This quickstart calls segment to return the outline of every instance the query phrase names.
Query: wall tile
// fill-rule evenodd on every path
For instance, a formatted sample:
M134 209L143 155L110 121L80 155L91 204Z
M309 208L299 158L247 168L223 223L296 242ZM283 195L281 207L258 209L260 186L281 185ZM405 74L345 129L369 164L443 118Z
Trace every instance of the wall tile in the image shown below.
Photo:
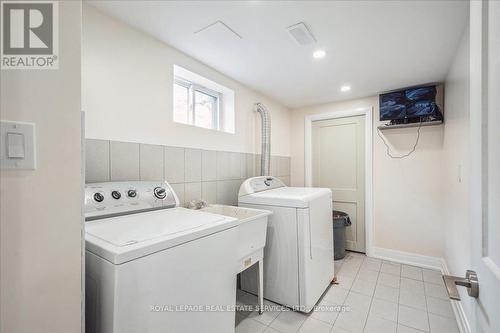
M277 177L284 175L281 172L283 171L281 166L282 158L281 156L275 156L275 176L279 176Z
M185 148L185 182L200 182L202 179L202 151L198 149L193 149Z
M208 203L213 204L217 203L217 183L216 181L212 181L210 182L202 182L202 200L204 200Z
M276 156L276 170L277 168L276 176L289 176L290 174L290 158L288 157L280 156Z
M215 151L210 151L204 150L202 153L202 181L212 181L217 180L217 152Z
M85 149L86 153L85 162L86 163L85 170L85 183L102 182L106 182L110 180L110 166L109 161L110 157L109 152L110 154L110 143L108 140L104 140L86 139L85 144L86 144Z
M110 175L111 181L131 181L140 179L139 164L139 144L135 143L111 141L110 146Z
M227 180L228 179L240 179L241 177L241 160L240 153L236 153L233 152L229 153L229 171Z
M271 161L270 174L273 176L278 176L279 170L278 162L279 162L278 156L271 156Z
M140 180L156 181L164 179L164 147L159 145L140 144Z
M247 178L255 177L257 173L255 168L256 166L255 158L255 154L246 154L246 158Z
M187 205L190 201L195 200L201 200L202 198L202 183L200 182L196 182L194 183L185 183L184 190L185 188L184 200L186 204Z
M261 154L256 154L255 157L255 170L256 176L260 176L261 174Z
M240 165L240 179L246 179L248 174L247 166L246 155L245 153L239 153Z
M241 154L239 153L217 151L217 180L222 180L241 179Z
M254 154L204 150L176 147L101 140L86 139L86 182L138 180L166 180L172 185L184 207L192 199L203 199L210 203L215 203L237 205L237 197L240 186L244 179L260 175L260 154ZM272 156L271 162L273 174L283 180L286 184L290 185L290 157Z
M285 164L281 167L283 167L283 175L288 176L292 175L291 174L291 158L289 157L283 157L282 159L282 163Z
M170 183L183 183L185 179L185 149L177 147L165 147L164 156L164 173L165 179Z
M229 152L217 151L216 153L217 179L218 180L223 180L228 179L229 169Z
M238 194L239 188L242 182L241 180L227 180L223 181L217 181L217 204L234 205L238 205Z
M184 196L185 192L184 183L178 183L174 184L170 184L173 190L176 194L179 200L179 205L181 206L185 206L185 201Z

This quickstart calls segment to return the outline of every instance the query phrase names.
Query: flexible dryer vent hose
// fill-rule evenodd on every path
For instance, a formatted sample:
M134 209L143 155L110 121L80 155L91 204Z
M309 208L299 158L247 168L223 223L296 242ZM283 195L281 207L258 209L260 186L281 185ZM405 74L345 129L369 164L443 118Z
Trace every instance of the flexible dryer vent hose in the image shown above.
M270 174L271 145L271 117L269 112L267 108L261 103L256 103L255 106L256 111L260 113L261 117L261 132L262 130L261 139L261 167L260 176L269 176Z

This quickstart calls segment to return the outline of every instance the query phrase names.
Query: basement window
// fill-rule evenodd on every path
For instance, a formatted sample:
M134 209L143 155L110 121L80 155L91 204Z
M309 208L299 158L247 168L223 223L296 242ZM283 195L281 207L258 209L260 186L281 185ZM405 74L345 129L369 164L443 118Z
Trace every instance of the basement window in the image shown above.
M234 91L188 70L174 64L173 97L173 118L174 122L190 125L202 128L234 133Z

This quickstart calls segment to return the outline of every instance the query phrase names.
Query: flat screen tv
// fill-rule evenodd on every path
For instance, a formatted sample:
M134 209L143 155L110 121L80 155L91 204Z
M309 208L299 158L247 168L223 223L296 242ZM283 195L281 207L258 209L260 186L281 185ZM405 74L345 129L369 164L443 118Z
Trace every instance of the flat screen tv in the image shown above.
M380 108L380 120L385 121L389 120L393 123L423 122L428 121L443 120L443 85L428 85L423 86L407 88L382 94L379 96Z

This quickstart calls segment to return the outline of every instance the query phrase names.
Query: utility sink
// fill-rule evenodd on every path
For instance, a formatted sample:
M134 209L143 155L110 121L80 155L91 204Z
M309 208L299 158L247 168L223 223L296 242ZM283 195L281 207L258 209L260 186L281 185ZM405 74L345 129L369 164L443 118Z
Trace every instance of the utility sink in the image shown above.
M263 258L263 250L266 243L266 237L268 216L272 214L271 211L234 206L224 205L210 205L201 209L210 213L232 217L238 219L239 223L237 227L238 243L238 265L239 263L238 273L244 270Z
M242 207L223 205L210 205L201 209L204 211L210 213L236 218L239 222L237 226L238 260L238 264L236 273L240 273L256 263L259 263L254 267L258 267L258 278L259 282L258 289L259 314L263 314L263 270L264 248L266 244L266 238L268 218L272 213L271 211Z

